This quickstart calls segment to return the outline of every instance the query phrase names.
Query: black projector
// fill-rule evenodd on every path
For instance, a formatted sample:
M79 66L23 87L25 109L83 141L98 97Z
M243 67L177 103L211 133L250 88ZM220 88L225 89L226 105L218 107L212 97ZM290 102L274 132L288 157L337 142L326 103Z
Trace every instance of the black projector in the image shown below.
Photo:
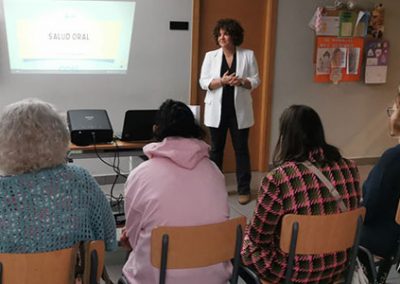
M67 111L67 121L71 136L71 142L79 146L86 146L92 144L105 143L113 141L113 132L111 124L106 110L90 109L86 109L84 110L71 110Z

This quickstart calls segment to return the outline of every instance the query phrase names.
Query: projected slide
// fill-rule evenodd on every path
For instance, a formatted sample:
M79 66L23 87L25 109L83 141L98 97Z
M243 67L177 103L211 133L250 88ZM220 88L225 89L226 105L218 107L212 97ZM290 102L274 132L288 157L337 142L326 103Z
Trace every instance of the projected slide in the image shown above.
M76 0L72 1L44 0L3 0L5 17L10 67L12 73L126 73L128 65L135 7L135 3L131 1L84 1Z

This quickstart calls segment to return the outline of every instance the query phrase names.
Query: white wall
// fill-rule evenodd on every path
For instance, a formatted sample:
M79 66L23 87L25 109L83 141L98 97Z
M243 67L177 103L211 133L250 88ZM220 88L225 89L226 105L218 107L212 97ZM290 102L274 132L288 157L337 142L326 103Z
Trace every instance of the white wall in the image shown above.
M272 104L271 135L271 144L270 151L272 155L278 136L278 126L279 118L283 110L292 104L305 104L314 108L320 115L324 125L328 142L340 148L344 156L355 158L380 156L383 151L398 142L388 136L387 125L386 107L391 105L400 81L400 40L399 36L400 18L400 1L387 0L377 1L368 1L364 0L354 1L363 7L371 8L376 3L383 3L386 8L384 38L389 40L391 46L390 50L387 83L382 85L367 85L362 82L349 82L336 85L327 83L319 84L313 82L313 63L314 34L308 25L316 7L323 5L330 5L335 1L297 0L279 0L276 46L275 69Z
M0 19L0 107L26 97L37 97L54 104L62 111L78 108L99 108L107 110L115 132L121 132L125 111L129 109L142 108L157 108L165 99L170 98L187 102L189 100L191 60L191 51L192 1L182 0L136 0L136 10L134 20L134 26L128 72L124 75L75 75L13 74L9 72L8 54L2 0L1 0ZM169 22L171 21L189 21L189 31L169 31ZM100 174L106 172L107 168L98 167L93 163L92 174ZM84 164L91 168L90 164Z

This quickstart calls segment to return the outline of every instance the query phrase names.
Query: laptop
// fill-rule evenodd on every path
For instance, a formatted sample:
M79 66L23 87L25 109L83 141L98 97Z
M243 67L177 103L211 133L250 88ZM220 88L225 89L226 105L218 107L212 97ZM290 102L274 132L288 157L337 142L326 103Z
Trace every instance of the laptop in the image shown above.
M158 110L154 109L149 110L130 110L126 111L124 120L123 129L121 134L118 138L122 141L145 141L153 139L153 126L155 122L155 117Z

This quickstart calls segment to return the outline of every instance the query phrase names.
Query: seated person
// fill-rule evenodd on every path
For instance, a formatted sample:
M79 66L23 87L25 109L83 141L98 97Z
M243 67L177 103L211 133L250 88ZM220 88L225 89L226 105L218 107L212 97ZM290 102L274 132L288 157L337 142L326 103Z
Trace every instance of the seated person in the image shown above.
M109 205L103 193L96 182L87 171L77 166L66 164L66 159L69 143L69 134L64 117L58 114L52 105L35 99L26 99L7 106L0 115L0 232L0 253L21 253L42 252L62 249L72 246L79 241L92 240L104 240L106 249L111 250L116 248L115 222Z
M279 138L275 149L273 162L275 167L263 180L259 192L254 214L245 233L242 251L242 257L244 264L255 270L260 277L271 283L283 283L287 265L287 255L279 249L280 231L280 224L285 214L320 215L340 213L339 203L333 198L329 190L317 176L301 162L309 161L316 167L328 178L338 191L345 206L350 210L359 207L361 191L359 184L359 174L355 163L342 157L337 148L326 143L322 124L318 115L312 108L302 105L293 105L285 110L280 119ZM342 277L342 272L346 269L347 251L342 251L336 253L308 256L309 255L295 256L294 272L291 281L295 283L333 283Z
M142 163L131 172L125 185L125 200L126 230L122 233L121 242L130 246L132 250L123 269L123 275L129 284L156 284L159 280L159 270L152 266L150 259L150 239L152 229L158 226L191 226L223 222L229 218L229 210L224 177L218 168L209 158L209 146L203 140L205 133L196 122L190 109L182 102L167 100L161 106L157 114L154 129L154 135L157 142L146 145L142 150L149 159ZM167 283L181 284L219 284L226 283L230 277L231 266L228 262L197 269L175 269L166 271Z
M399 245L398 241L400 238L400 227L395 221L395 217L400 197L400 144L385 151L382 156L369 174L367 179L363 185L363 204L366 208L366 214L361 234L360 244L368 249L373 254L384 258L378 270L378 283L385 283L388 274L392 264L391 258L396 254ZM388 108L390 135L397 138L400 136L400 92L395 99L392 107Z

